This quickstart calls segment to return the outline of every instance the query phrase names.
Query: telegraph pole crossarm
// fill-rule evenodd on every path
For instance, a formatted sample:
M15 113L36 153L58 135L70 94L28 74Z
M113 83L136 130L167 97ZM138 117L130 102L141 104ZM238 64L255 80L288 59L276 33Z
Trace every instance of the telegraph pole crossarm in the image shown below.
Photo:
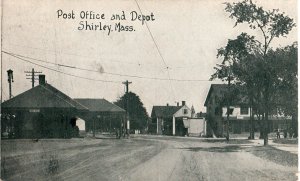
M38 72L33 69L35 68L32 68L32 71L24 71L24 73L30 73L25 75L28 76L30 76L30 78L25 78L27 79L31 79L32 85L32 89L34 87L35 79L36 81L35 77L38 76L39 73L43 73L42 72Z

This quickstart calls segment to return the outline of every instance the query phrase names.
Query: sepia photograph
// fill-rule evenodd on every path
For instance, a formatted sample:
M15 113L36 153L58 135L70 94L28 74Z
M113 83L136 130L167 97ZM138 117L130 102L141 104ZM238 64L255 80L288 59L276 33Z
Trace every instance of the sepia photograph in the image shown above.
M298 0L85 0L1 0L1 140L1 171L0 180L7 181L191 181L261 181L278 180L295 181L299 179L298 152Z

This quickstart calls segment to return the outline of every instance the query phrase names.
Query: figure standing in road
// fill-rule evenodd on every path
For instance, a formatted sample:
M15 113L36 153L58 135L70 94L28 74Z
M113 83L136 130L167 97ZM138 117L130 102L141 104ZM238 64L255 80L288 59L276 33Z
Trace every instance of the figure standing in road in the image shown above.
M280 130L278 128L276 134L277 135L277 139L281 138L280 137Z

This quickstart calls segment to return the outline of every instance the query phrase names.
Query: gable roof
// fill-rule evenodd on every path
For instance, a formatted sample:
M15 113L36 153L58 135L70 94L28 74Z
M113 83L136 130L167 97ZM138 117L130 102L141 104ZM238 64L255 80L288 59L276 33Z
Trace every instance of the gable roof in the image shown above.
M24 92L2 103L1 106L3 108L75 108L79 110L88 110L87 108L71 98L51 85L49 84L45 84L43 85L39 85Z
M90 111L97 112L125 112L125 110L114 104L104 99L98 99L80 98L75 98L74 100L87 107Z
M210 99L210 97L213 91L219 93L223 92L221 91L226 91L227 89L227 84L211 84L211 87L210 88L204 104L204 106L208 106L207 105Z
M207 106L208 103L211 98L211 97L212 92L216 92L213 94L218 95L218 96L221 102L227 101L226 100L226 94L228 91L228 84L211 84L208 94L206 98L204 106ZM230 91L232 95L234 95L231 99L231 105L243 105L248 104L249 100L247 95L239 90L240 87L236 85L231 85Z
M151 116L152 118L161 117L165 118L170 117L171 117L181 108L183 107L181 106L153 106Z

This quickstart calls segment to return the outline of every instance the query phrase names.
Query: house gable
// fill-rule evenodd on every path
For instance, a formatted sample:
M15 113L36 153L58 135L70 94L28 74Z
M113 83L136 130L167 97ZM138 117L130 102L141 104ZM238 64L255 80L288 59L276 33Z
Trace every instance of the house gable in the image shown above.
M223 92L225 92L227 88L227 85L225 84L211 84L211 87L210 88L204 104L204 106L206 106L207 107L211 100L214 99L214 96L218 95L218 96L221 100L223 97Z
M190 108L186 105L182 106L176 113L175 112L173 116L176 117L189 117L190 118L192 113L190 112L192 112Z

